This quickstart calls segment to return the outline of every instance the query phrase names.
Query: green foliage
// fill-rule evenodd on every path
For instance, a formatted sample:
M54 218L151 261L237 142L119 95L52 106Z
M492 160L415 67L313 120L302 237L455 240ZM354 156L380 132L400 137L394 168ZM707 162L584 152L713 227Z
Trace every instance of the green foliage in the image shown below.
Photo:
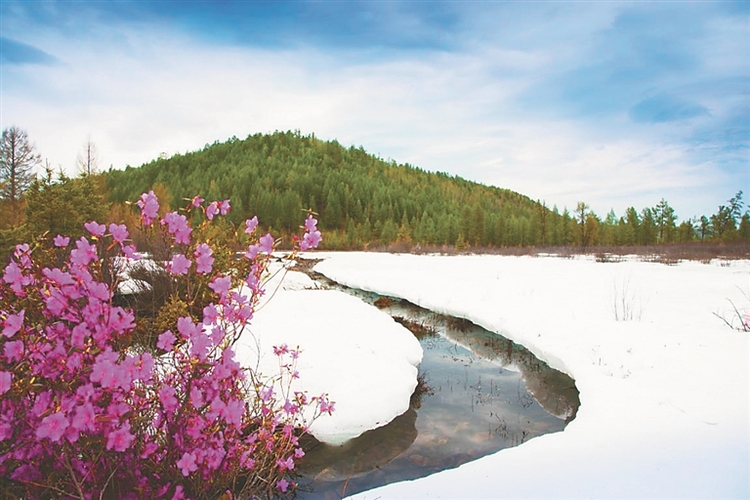
M371 244L387 245L393 242L434 245L452 245L457 241L459 224L464 226L466 243L477 246L536 245L543 236L530 224L541 217L548 223L558 215L531 199L509 190L485 186L443 173L429 173L411 165L385 161L367 153L361 148L345 148L335 141L324 141L294 132L277 132L271 135L255 134L243 140L233 138L223 143L215 143L199 151L156 160L140 167L107 172L111 200L119 204L133 199L159 182L167 187L173 206L179 205L183 198L199 193L208 200L231 198L235 204L228 220L236 222L255 215L271 229L287 237L296 230L301 211L309 208L320 214L321 228L326 234L325 247L345 249L363 248Z
M60 234L76 239L83 234L83 224L92 220L101 220L107 217L107 208L97 183L97 179L92 176L84 176L76 178L69 178L60 172L56 181L52 179L52 175L49 170L46 177L32 183L26 195L26 217L24 225L28 234L35 235L42 235L47 234L50 238Z

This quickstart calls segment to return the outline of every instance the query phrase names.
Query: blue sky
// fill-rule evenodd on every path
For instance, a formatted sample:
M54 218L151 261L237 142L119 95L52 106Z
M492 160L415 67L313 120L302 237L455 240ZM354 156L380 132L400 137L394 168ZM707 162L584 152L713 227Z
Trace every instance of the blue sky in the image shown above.
M748 2L679 2L329 1L266 2L22 1L1 0L0 5L0 127L15 125L25 129L45 160L74 174L76 159L90 136L102 168L136 166L163 154L184 153L228 137L292 129L363 148L382 157L510 189L561 208L584 201L603 218L611 208L620 216L629 205L641 209L666 197L681 219L712 212L741 188L750 201L750 10Z

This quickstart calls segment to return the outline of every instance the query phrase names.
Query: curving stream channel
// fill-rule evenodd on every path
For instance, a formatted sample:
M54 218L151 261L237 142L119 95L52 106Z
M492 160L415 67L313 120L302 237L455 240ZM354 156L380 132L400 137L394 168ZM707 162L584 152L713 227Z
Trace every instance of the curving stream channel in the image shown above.
M306 444L307 454L298 464L299 478L298 499L337 499L393 482L414 479L452 468L547 433L559 432L574 418L579 405L578 392L572 379L542 362L522 346L465 320L433 313L407 302L337 285L316 274L317 281L356 296L390 314L414 333L423 347L424 356L419 368L419 385L412 396L409 410L385 426L368 432L340 446L327 445L313 440Z

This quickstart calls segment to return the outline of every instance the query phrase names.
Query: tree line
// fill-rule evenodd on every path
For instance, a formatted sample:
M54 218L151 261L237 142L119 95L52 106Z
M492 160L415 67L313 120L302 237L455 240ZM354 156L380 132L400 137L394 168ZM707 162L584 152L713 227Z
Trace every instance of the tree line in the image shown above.
M750 212L744 209L741 190L711 215L679 221L674 210L664 198L651 208L629 208L620 216L611 211L602 218L593 212L584 201L571 210L548 207L546 203L506 189L483 185L441 172L431 173L414 166L388 161L368 153L361 147L344 147L336 141L326 141L294 131L250 135L244 141L235 137L188 153L158 158L142 166L101 172L92 167L90 138L76 177L69 177L45 165L40 176L32 173L42 162L23 130L13 127L3 131L0 147L0 200L5 216L0 229L0 244L7 246L20 237L43 233L79 235L83 221L106 218L135 225L129 204L144 192L155 189L166 209L177 209L197 194L209 200L231 199L233 207L228 219L236 225L256 214L266 230L288 237L296 231L301 212L310 209L318 213L326 249L361 249L392 246L411 247L418 245L463 248L535 246L575 246L583 249L600 246L624 246L750 239Z

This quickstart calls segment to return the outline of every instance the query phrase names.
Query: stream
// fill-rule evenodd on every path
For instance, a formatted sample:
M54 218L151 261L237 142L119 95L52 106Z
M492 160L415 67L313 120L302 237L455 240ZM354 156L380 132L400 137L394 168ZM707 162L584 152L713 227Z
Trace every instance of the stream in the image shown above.
M409 409L385 426L368 432L340 446L332 446L312 440L305 447L308 453L298 464L298 499L337 499L394 482L414 479L458 466L547 433L560 432L574 418L579 405L579 396L573 380L565 374L549 367L523 347L466 320L433 313L405 301L341 286L329 281L316 273L315 279L328 288L334 288L356 296L389 314L415 334L423 347L424 357L419 366L418 386L412 396Z

